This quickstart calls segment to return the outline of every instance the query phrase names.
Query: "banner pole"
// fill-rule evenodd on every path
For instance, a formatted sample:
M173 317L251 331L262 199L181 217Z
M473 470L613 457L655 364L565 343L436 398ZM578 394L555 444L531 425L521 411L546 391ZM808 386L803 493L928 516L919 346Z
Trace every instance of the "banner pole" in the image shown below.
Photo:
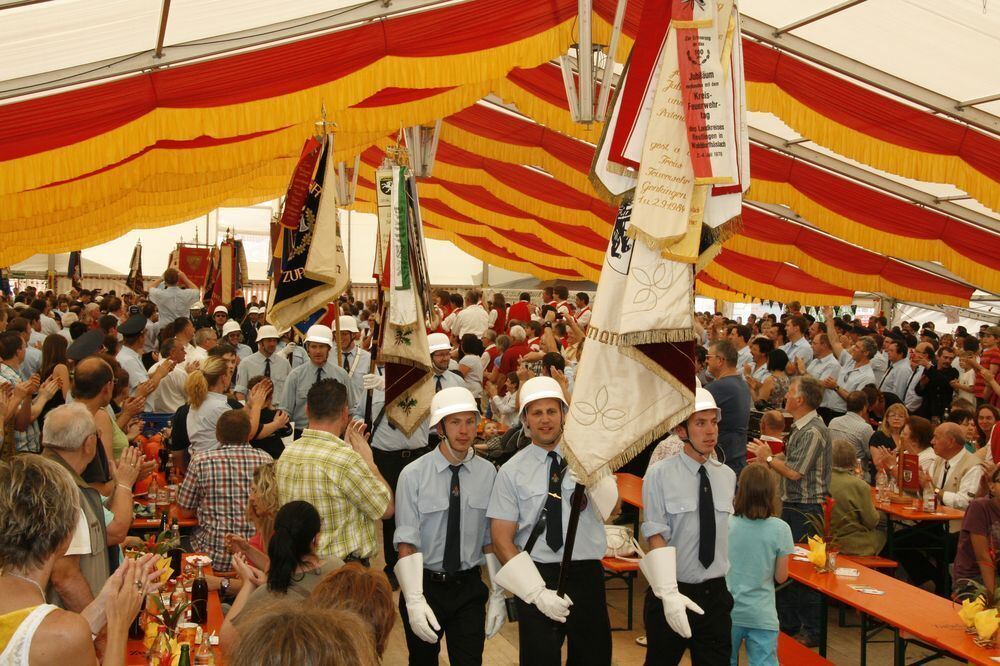
M557 592L558 596L565 596L565 587L567 582L569 566L571 562L580 515L582 510L586 487L582 484L576 483L571 500L571 513L569 517L563 555L560 570Z

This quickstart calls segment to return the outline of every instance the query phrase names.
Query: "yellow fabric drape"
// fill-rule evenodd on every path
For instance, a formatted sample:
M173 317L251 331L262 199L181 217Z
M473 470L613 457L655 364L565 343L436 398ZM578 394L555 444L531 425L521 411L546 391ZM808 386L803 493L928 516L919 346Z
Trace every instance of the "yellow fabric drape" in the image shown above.
M951 183L995 211L1000 212L1000 184L975 169L959 157L922 152L879 140L833 121L803 104L774 84L757 82L746 82L748 110L774 114L803 136L842 155L879 169L902 176L932 183Z
M753 257L792 264L813 276L831 284L848 289L881 293L896 299L933 304L945 304L967 307L968 301L961 298L929 291L924 291L897 284L879 275L870 275L847 272L840 268L821 262L792 245L772 244L742 236L735 236L723 243L724 247Z
M830 294L818 294L780 289L768 284L757 281L731 271L713 262L704 269L705 273L740 293L744 293L751 297L785 302L796 300L805 305L819 306L826 305L842 305L852 303L853 297L842 296Z
M324 103L330 116L364 100L385 87L428 88L482 84L501 79L514 67L534 67L563 52L574 39L573 18L528 38L483 51L430 58L407 58L391 56L334 81L293 93L239 104L207 108L158 108L138 119L98 136L71 145L0 163L0 194L32 189L57 181L71 179L125 159L162 139L189 140L200 136L229 137L316 121ZM423 120L442 117L470 104L486 92L482 87L478 96L462 100L463 93L439 96L451 106L434 109L426 103L413 105ZM398 127L401 119L397 116L390 127Z
M992 292L1000 293L1000 273L954 250L943 241L912 238L893 234L861 224L830 210L803 194L787 183L768 181L757 178L752 180L746 199L788 206L824 231L841 239L881 254L907 260L939 262L949 270L974 285Z

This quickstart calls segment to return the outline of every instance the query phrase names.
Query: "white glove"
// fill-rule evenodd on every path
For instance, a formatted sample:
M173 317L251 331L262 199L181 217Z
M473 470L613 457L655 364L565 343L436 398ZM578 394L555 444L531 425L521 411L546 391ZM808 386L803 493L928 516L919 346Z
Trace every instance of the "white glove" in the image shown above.
M374 374L365 374L363 377L363 390L375 390L384 391L385 387L385 376L376 373Z
M406 607L410 626L414 634L421 639L429 643L436 643L440 640L436 631L440 631L440 626L433 611L428 604L423 593L423 555L418 552L398 560L394 570Z
M289 342L281 349L277 353L282 356L287 360L290 356L296 346L297 346L295 342Z
M701 615L705 612L696 604L678 591L676 579L676 550L672 547L664 547L651 550L640 560L640 569L646 577L656 597L662 600L665 619L673 631L683 638L688 638L692 636L687 614L689 610Z
M527 552L520 552L506 563L495 575L494 581L513 594L527 603L535 605L542 613L554 621L565 623L572 601L568 596L561 597L553 590L546 588L545 583Z
M505 596L503 589L495 581L496 575L501 568L499 561L491 552L485 555L490 582L491 592L487 603L485 628L486 638L490 639L499 632L506 620Z

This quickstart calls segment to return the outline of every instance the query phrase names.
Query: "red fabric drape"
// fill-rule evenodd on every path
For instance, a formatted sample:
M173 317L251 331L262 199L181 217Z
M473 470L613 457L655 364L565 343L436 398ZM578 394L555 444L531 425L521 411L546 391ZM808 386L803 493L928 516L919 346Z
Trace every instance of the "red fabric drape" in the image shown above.
M501 12L492 0L473 0L462 4L386 19L301 41L151 73L17 103L0 106L0 160L8 160L75 143L119 127L159 107L200 108L227 105L283 95L329 82L361 69L386 56L422 58L474 52L515 42L547 30L576 15L576 3L569 0L507 0Z
M1000 253L984 248L997 248L997 239L995 235L950 217L895 198L774 151L751 145L750 150L751 174L752 178L789 184L807 197L836 213L868 227L891 234L929 240L940 240L972 261L1000 270Z
M412 88L390 87L384 88L364 100L353 105L349 108L372 108L386 106L392 106L416 101L427 98L453 90L454 86L449 87L427 88Z
M568 111L569 107L565 92L560 67L546 63L534 68L513 68L506 78L521 88L538 98Z
M440 141L438 147L437 158L443 162L457 166L480 169L503 184L518 190L531 197L554 205L571 209L590 212L611 224L616 214L616 210L599 199L584 194L557 180L521 166L483 157L456 146Z
M1000 182L1000 142L978 131L894 100L763 45L743 39L746 81L775 84L798 101L835 122L883 141L915 150L959 157L971 166L994 180Z
M854 291L846 290L813 277L801 270L788 264L760 259L730 250L724 249L714 260L717 264L748 279L756 282L770 285L783 290L848 297L853 297Z
M854 246L813 230L793 224L751 208L744 207L742 213L742 226L740 235L770 244L791 245L823 263L852 274L879 275L889 281L912 289L958 297L968 301L971 297L974 289L911 267L898 261Z
M580 173L589 174L595 148L584 142L579 141L535 123L477 104L449 116L444 122L463 130L485 138L514 145L539 147Z

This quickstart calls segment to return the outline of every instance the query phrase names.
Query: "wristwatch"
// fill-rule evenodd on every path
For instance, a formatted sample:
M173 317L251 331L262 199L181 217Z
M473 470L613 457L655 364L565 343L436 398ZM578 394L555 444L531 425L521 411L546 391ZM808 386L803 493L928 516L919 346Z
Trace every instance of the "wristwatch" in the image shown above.
M773 455L769 455L765 460L768 466L771 467L772 462L774 458L774 456Z
M231 582L229 578L222 577L220 581L220 591L224 594L228 594Z

